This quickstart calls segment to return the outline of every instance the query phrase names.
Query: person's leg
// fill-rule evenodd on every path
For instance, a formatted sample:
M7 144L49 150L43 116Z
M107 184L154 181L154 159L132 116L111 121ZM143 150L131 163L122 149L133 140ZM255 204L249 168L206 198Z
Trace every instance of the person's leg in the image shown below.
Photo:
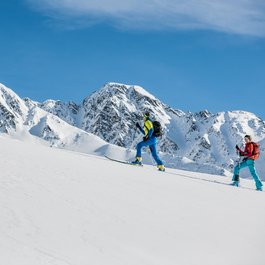
M150 147L151 153L153 157L157 164L158 165L163 165L163 163L160 158L159 158L157 153L156 144L152 144L154 145L150 145Z
M159 157L158 157L156 148L156 144L154 144L150 146L151 153L153 157L157 164L157 167L159 171L165 171L165 168L163 163Z
M255 168L255 164L254 160L247 160L247 163L251 174L255 182L256 186L257 189L260 190L261 190L263 185L259 177L256 172Z
M232 180L233 181L232 185L238 186L239 184L239 173L241 169L248 166L246 161L242 161L242 162L237 164L234 169L234 172Z
M149 146L153 144L153 142L152 138L146 141L142 141L137 144L136 149L137 153L136 151L136 160L133 162L131 163L136 164L141 164L142 158L142 156L141 151L143 147Z
M141 151L144 146L145 146L145 142L143 141L142 141L138 143L136 147L137 152L136 153L136 157L141 157Z

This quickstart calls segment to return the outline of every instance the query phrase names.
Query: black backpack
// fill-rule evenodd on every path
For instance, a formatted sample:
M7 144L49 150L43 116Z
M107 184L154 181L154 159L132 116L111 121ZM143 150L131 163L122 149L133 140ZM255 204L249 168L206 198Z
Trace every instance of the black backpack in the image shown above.
M153 136L157 137L161 137L163 133L163 130L160 122L158 121L153 121L153 127L154 129Z

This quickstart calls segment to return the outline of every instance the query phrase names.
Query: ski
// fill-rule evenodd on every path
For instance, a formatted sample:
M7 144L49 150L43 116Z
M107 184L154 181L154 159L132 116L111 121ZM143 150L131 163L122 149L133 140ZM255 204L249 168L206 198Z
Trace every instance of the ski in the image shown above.
M138 166L143 167L142 163L141 165L137 164L133 164L129 161L126 161L115 159L105 155L105 159L106 158L112 161L120 163L134 166Z

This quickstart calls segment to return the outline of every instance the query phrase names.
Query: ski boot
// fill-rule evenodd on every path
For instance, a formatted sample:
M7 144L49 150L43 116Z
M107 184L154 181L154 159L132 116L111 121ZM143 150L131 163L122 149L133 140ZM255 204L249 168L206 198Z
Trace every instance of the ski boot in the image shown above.
M163 165L157 165L158 170L164 172L165 172L165 166Z
M132 162L131 163L131 164L136 165L142 165L142 158L140 157L136 157L136 160Z
M260 186L255 189L258 191L263 191L263 186Z
M239 187L239 181L233 181L231 184L231 186L234 186Z
M239 175L237 174L238 175L234 175L232 181L233 181L231 185L234 186L239 187Z

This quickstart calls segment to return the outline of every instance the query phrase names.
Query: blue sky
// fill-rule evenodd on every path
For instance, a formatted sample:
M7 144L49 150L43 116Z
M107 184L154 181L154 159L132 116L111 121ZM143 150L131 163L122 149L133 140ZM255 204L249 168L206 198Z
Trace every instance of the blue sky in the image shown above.
M116 82L141 86L172 107L194 112L206 109L212 112L232 110L244 110L253 112L265 120L264 100L265 96L265 1L257 0L150 0L143 1L137 0L103 0L99 1L75 0L10 0L0 2L0 82L11 88L21 97L29 97L40 102L50 98L66 101L72 100L78 103L91 93L107 82Z

